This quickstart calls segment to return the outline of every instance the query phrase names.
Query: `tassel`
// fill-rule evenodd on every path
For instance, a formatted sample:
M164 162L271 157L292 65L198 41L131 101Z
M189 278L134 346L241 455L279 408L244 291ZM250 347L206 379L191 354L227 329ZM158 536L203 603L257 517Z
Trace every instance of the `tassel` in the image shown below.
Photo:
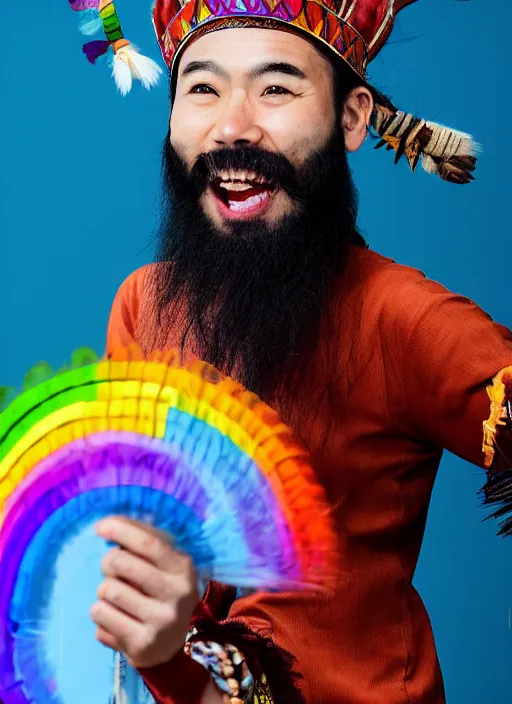
M472 173L476 167L477 158L480 148L471 136L434 123L428 122L397 110L390 103L387 106L376 104L372 119L372 126L376 133L382 138L376 148L386 147L396 152L395 164L405 154L411 169L414 173L420 160L425 171L440 176L443 180L457 184L466 184L475 179Z
M109 49L111 45L111 42L107 40L95 40L88 43L83 46L83 51L87 58L90 63L94 64L98 58L106 53Z
M87 36L91 36L97 33L103 29L103 23L98 9L89 9L80 12L78 26L81 33Z
M130 92L134 78L142 82L143 86L148 90L156 85L162 72L161 68L155 62L139 53L127 40L123 39L114 44L114 51L115 53L112 73L119 91L124 96Z

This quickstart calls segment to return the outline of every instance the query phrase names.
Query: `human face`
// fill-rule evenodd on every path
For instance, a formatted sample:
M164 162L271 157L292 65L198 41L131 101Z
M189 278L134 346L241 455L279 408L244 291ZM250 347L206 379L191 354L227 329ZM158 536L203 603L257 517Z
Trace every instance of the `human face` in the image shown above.
M306 40L289 32L255 28L232 28L210 33L193 42L184 52L179 65L170 125L171 144L190 171L199 156L222 148L253 147L283 155L295 167L301 167L312 154L324 147L332 136L335 122L333 87L333 70L329 62ZM273 225L298 207L285 190L264 182L259 174L238 170L218 174L201 197L201 206L208 217L220 230L231 221L261 219Z

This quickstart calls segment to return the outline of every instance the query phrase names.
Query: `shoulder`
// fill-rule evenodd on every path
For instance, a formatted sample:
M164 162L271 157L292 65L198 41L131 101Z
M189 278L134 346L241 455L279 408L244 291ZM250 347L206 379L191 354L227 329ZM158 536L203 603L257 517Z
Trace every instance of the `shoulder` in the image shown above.
M143 295L149 274L152 270L154 266L153 264L147 264L135 270L124 279L118 289L116 294L116 298L121 298L122 300L129 301L135 298L140 300Z
M408 311L417 313L422 307L430 305L438 296L453 295L441 284L427 277L424 272L416 268L401 264L372 250L354 248L350 254L348 267L351 272L350 276L355 278L365 301L377 311L388 314L403 314Z
M424 272L416 268L398 263L394 260L369 249L352 248L349 258L349 266L356 271L361 282L367 290L378 293L385 297L394 297L397 291L402 291L409 288L432 289L437 289L447 290L438 283L428 278Z
M435 330L443 334L462 335L473 327L480 329L485 328L493 319L468 297L451 291L440 283L430 278L422 271L413 267L403 265L370 250L362 250L352 254L352 269L357 272L364 317L374 325L378 325L381 334L393 332L409 336L415 331L423 332L430 337Z
M126 277L117 290L111 309L107 333L107 350L110 351L117 346L124 346L137 341L138 322L144 298L144 294L147 287L148 276L155 265L146 265L139 268Z
M155 264L147 264L137 269L127 276L118 288L112 307L113 312L117 311L122 312L124 318L129 317L133 322L137 322L143 303L144 299L150 285L151 275L154 271L156 266Z

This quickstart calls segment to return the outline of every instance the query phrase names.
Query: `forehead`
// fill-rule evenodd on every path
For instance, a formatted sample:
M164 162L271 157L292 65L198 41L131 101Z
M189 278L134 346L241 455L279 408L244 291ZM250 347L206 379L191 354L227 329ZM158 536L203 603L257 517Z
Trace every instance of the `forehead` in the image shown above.
M187 64L197 61L214 61L229 73L248 72L256 66L266 62L287 63L297 66L312 80L319 80L323 76L329 80L332 72L331 64L311 42L296 33L252 27L244 28L226 28L203 35L191 43L184 51L177 70L178 81Z

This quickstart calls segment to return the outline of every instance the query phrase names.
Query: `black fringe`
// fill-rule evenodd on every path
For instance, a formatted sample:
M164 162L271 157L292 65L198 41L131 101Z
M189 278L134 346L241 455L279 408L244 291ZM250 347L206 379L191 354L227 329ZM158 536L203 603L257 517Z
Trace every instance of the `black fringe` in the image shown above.
M297 684L302 676L294 671L294 657L287 651L277 646L271 638L264 637L254 632L243 623L234 619L227 620L219 623L207 616L192 623L198 631L198 638L223 644L228 643L237 648L243 655L255 681L259 682L264 674L275 704L307 704Z
M503 537L512 535L512 467L502 471L489 474L488 480L479 492L483 497L483 506L498 506L498 508L489 516L484 520L495 519L499 521L500 529L497 535Z

